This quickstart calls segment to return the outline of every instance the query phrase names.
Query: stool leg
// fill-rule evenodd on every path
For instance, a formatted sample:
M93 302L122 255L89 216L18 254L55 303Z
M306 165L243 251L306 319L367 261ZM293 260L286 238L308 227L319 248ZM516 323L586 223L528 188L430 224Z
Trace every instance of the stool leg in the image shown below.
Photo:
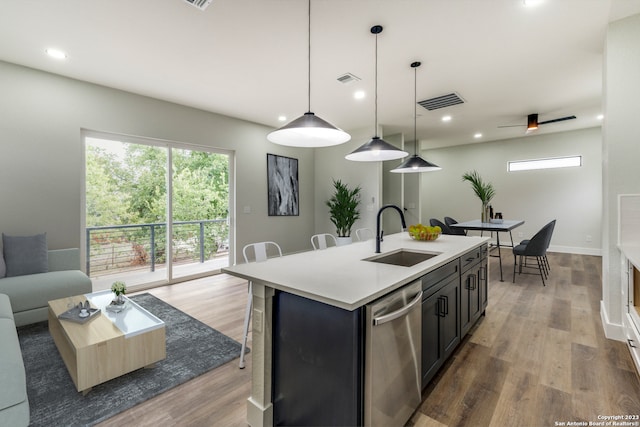
M244 324L243 335L243 340L242 344L240 357L239 368L241 369L245 368L245 362L244 360L245 356L246 344L248 335L249 325L251 315L252 301L252 283L253 282L249 281L248 288L248 295L246 307Z

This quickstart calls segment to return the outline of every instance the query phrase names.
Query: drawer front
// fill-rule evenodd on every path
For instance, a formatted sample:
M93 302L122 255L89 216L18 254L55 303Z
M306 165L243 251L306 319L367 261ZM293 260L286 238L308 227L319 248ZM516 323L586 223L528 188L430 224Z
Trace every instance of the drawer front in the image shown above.
M467 252L460 257L460 268L462 272L467 270L476 264L482 259L486 257L488 253L488 247L485 243L484 245Z
M435 290L434 286L439 284L452 277L458 276L459 272L459 264L457 259L456 259L428 273L422 277L422 289L425 294L425 299L428 295L426 293L430 288Z

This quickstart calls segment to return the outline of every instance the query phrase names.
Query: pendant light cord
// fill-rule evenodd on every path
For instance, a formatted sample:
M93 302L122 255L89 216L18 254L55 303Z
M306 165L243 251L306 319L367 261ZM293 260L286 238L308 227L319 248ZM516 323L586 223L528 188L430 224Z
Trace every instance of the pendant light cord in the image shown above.
M308 0L308 112L311 112L310 104L311 96L311 0Z
M414 67L414 156L417 155L417 67L418 66Z
M375 35L375 77L374 75L375 81L375 98L374 105L375 103L374 112L375 117L374 132L374 136L378 136L377 128L378 126L378 32Z

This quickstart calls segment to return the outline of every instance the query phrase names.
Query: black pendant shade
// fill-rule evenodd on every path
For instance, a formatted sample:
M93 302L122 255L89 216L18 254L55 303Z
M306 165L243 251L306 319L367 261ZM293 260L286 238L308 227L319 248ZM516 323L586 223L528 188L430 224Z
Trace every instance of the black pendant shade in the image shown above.
M378 66L377 43L377 35L382 32L383 27L377 24L371 28L371 33L376 36L375 61L375 117L374 136L367 142L349 154L344 157L348 160L366 162L393 160L407 157L408 153L396 147L380 138L377 134L378 130L377 105L377 70Z
M414 62L410 65L414 70L414 155L400 164L399 166L391 170L391 172L398 173L416 173L440 170L440 167L423 159L417 155L418 140L417 139L417 68L422 64L419 62Z
M313 112L308 112L284 126L268 134L267 138L272 142L282 145L288 146L305 147L323 147L337 145L344 143L350 140L350 135L314 114Z
M304 147L314 148L338 145L349 141L351 138L349 134L317 116L311 110L311 11L311 0L308 0L308 111L303 115L284 126L268 134L267 139L274 143L287 146Z

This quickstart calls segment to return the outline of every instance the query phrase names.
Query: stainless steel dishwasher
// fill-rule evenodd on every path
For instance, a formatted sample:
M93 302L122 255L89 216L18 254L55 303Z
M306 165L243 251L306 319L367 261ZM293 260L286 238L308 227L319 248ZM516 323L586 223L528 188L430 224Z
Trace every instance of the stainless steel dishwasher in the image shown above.
M421 332L422 322L421 315L422 289L420 279L366 306L366 335L364 397L364 426L403 426L421 402Z

